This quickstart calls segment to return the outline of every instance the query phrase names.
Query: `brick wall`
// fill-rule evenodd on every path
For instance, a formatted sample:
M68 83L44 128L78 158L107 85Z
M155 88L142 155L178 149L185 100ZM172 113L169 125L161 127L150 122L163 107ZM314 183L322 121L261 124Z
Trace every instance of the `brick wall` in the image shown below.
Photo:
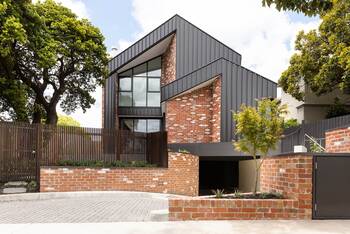
M161 71L162 73L161 82L161 86L163 86L175 80L176 78L176 36L174 35L166 51L162 56L162 67Z
M236 199L190 198L177 198L169 200L169 218L172 220L220 220L224 219L228 220L239 219L311 219L312 215L312 156L302 155L290 155L286 156L279 156L266 158L261 169L260 180L261 191L268 192L278 192L284 194L285 199Z
M313 167L312 160L312 156L306 155L289 155L287 156L279 156L266 158L261 168L260 185L261 191L270 192L278 192L291 199L295 199L294 207L298 209L298 218L303 219L311 219L312 211L312 173Z
M290 199L271 199L267 200L261 199L250 200L244 199L193 199L187 198L185 199L171 199L169 202L169 219L173 221L182 220L236 220L259 219L297 219L297 209L293 206L294 201Z
M340 128L332 130L326 132L325 137L326 135L326 152L339 153L349 153L350 151L350 127L343 127L345 128Z
M153 192L175 194L194 196L198 195L199 171L199 161L198 157L190 154L186 154L169 152L169 168L95 168L73 167L42 167L40 171L40 191L45 192L87 191L112 191L116 190L133 191Z
M209 85L184 94L166 102L166 128L168 132L168 143L199 143L220 142L221 91L221 80L219 76Z

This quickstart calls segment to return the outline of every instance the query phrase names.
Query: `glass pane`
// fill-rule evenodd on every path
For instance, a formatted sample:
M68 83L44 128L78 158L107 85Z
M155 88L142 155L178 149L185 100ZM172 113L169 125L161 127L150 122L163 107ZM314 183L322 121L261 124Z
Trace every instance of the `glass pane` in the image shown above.
M132 69L130 69L124 72L119 74L119 77L128 77L132 76Z
M142 64L134 68L134 76L146 76L147 68L147 66L145 62L144 64Z
M138 120L134 120L134 131L137 132L146 132L146 128L147 124L146 120L142 119L136 119Z
M157 107L161 106L160 105L160 93L148 93L148 106Z
M156 120L150 119L146 122L148 122L148 126L146 127L148 127L147 132L156 132L160 131L160 120Z
M129 119L125 119L121 121L121 129L126 130L133 131L133 120Z
M132 106L132 96L131 92L120 92L119 95L119 106Z
M161 76L161 57L158 57L148 62L148 76L152 76L159 77Z
M160 91L160 79L156 78L149 78L148 81L148 91Z
M147 79L145 78L135 78L134 76L133 83L133 102L134 106L146 106L146 92L147 94L146 87L146 83Z
M119 90L120 89L122 91L131 91L131 79L130 77L126 77L124 78L120 78L119 84L120 84Z

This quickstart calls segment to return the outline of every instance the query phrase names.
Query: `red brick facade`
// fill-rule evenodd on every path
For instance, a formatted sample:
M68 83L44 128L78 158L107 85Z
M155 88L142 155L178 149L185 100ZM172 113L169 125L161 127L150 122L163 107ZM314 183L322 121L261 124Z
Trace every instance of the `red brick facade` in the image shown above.
M169 143L199 143L220 142L220 127L221 105L221 80L219 76L209 85L184 94L166 102L166 129L168 132L168 139Z
M194 196L198 195L199 171L199 161L198 157L190 154L175 153L169 152L169 168L95 168L73 167L42 167L40 173L40 191L45 192L87 191L112 191L116 190L131 191L153 192L185 195Z
M174 35L166 51L162 56L162 67L161 71L162 75L161 80L161 86L163 86L175 80L176 78L176 36Z
M292 155L288 156L279 156L266 158L261 169L260 180L261 191L268 192L278 192L284 195L287 199L227 199L199 198L195 199L187 198L178 198L169 200L169 216L171 220L214 220L255 219L311 219L312 215L312 156L300 155Z
M349 153L350 151L350 127L343 127L345 128L340 128L332 130L326 132L326 152L337 153Z

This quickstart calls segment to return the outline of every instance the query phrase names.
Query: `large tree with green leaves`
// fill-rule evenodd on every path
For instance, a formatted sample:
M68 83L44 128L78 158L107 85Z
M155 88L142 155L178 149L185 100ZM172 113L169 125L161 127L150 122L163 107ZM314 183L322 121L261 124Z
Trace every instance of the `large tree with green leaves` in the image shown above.
M279 10L287 10L294 11L299 13L303 13L306 15L312 16L322 14L322 13L327 11L332 8L333 2L332 0L262 0L263 6L269 6L273 5Z
M304 84L311 89L316 95L322 95L339 89L348 94L350 89L350 1L346 0L331 0L331 7L324 9L319 14L321 18L322 22L317 30L312 30L308 32L301 31L298 35L295 44L296 53L291 57L288 69L283 72L279 81L279 85L283 90L299 100L304 100L304 91L302 87ZM313 1L298 1L311 3Z
M79 107L86 111L95 101L91 94L95 91L96 87L102 84L107 74L106 65L108 61L105 47L103 43L104 38L98 28L94 27L88 20L79 18L67 8L50 0L34 3L29 0L0 0L0 111L9 113L13 120L31 121L38 123L44 118L48 124L57 124L57 104L66 112L71 112Z
M247 154L253 157L255 164L255 169L256 171L253 192L254 196L256 194L258 185L258 178L260 169L269 151L276 148L277 142L281 139L283 132L284 120L283 115L287 114L287 105L281 105L280 100L276 99L273 100L265 98L258 101L256 109L255 107L247 106L243 104L240 108L239 112L233 114L233 118L236 123L236 128L235 133L238 137L238 141L234 142L234 146L237 150ZM260 161L258 160L258 156L260 156Z

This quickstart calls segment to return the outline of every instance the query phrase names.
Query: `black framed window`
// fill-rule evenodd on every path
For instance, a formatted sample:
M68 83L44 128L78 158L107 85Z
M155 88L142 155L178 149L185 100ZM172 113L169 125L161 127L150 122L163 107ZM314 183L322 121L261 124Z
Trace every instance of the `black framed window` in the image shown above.
M125 130L129 130L135 132L150 133L155 132L159 132L161 129L161 120L159 119L121 119L121 129Z
M119 106L126 107L160 107L160 89L161 67L161 57L157 57L149 61L119 74L119 95L118 93L119 101Z

